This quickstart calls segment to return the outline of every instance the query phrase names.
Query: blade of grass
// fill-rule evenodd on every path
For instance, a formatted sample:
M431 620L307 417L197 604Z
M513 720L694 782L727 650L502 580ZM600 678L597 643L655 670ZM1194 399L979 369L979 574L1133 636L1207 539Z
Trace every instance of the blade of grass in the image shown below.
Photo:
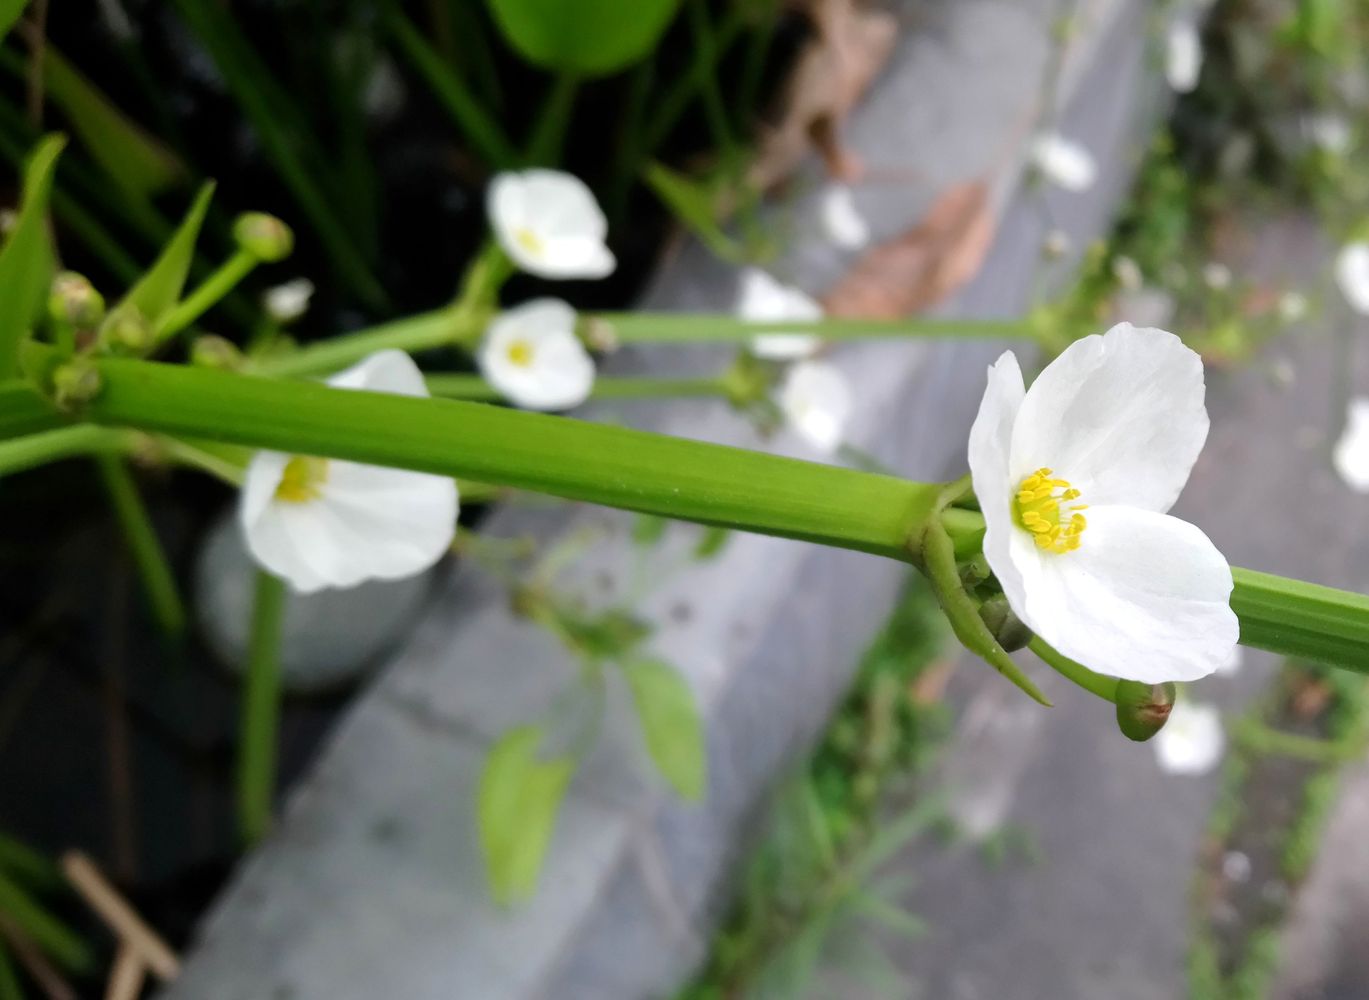
M95 968L96 961L93 949L82 937L53 915L4 874L0 872L0 909L42 949L44 953L65 970L78 973L89 972Z
M286 583L269 573L259 570L256 579L247 667L243 693L239 751L238 790L239 833L244 844L253 844L265 834L270 826L276 779L278 734L281 694L279 653L286 595Z

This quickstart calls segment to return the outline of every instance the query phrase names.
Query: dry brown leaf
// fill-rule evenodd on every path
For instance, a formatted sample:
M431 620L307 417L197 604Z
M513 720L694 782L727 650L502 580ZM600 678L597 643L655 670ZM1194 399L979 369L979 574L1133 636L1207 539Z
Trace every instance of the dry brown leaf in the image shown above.
M861 171L857 160L840 145L839 128L891 55L897 33L897 20L887 11L863 10L856 0L812 0L806 8L817 32L796 60L779 106L776 122L763 136L748 179L761 190L767 190L791 175L812 147L817 147L832 174L850 181Z
M987 185L981 180L954 185L939 196L922 220L904 233L867 251L823 298L824 309L830 316L896 319L920 312L944 300L977 274L992 243L996 228Z

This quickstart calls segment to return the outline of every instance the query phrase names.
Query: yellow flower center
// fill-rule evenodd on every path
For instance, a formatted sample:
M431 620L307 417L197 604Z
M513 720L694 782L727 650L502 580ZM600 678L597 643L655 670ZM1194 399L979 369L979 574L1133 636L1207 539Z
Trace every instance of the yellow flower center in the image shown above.
M508 345L506 354L509 362L518 367L527 368L533 364L534 348L530 341L523 338L517 338Z
M327 459L307 456L294 456L287 462L274 495L276 499L291 503L304 503L318 499L321 494L321 487L327 480L329 472L329 463Z
M1012 504L1013 516L1017 523L1031 534L1038 548L1060 554L1078 549L1087 521L1082 512L1088 505L1068 503L1081 497L1081 492L1071 486L1067 480L1052 477L1052 469L1041 468L1023 480L1015 493Z
M516 243L531 255L538 256L542 255L544 251L544 242L532 229L525 227L519 227L513 234Z

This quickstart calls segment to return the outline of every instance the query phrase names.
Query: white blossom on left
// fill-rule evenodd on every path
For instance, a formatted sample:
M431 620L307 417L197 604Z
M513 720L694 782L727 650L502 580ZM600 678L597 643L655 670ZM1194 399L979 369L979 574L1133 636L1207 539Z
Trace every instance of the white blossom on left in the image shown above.
M1165 75L1170 86L1176 93L1188 93L1195 89L1200 78L1203 60L1203 52L1200 35L1195 24L1191 20L1183 19L1171 24L1166 35Z
M601 278L613 272L617 261L605 242L608 227L606 219L591 190L578 178L566 172L543 169L531 169L520 172L503 172L494 178L487 193L487 211L498 243L517 266L531 274L550 279Z
M827 362L810 360L794 364L787 372L778 394L779 405L789 425L816 449L830 454L841 444L846 424L852 410L852 396L849 384L840 370Z
M1047 181L1067 191L1080 192L1090 188L1096 179L1097 167L1093 156L1084 146L1057 133L1045 133L1036 137L1031 148L1031 157L1036 167Z
M572 408L585 401L593 388L596 373L594 361L575 333L576 315L571 306L558 299L544 298L531 301L501 313L489 326L477 355L478 364L485 379L510 401L523 408L537 410L560 410Z
M800 289L782 284L766 272L754 267L748 267L742 272L736 311L739 316L747 321L772 323L792 320L809 321L821 319L823 315L822 306ZM777 332L756 335L751 341L751 350L758 357L773 360L795 360L811 356L822 343L818 335L796 332Z
M451 478L346 461L265 451L256 454L247 467L239 504L239 518L249 551L260 566L288 582L298 592L309 593L328 588L347 588L372 579L391 580L415 575L436 563L452 544L459 507L457 487ZM399 350L384 350L327 380L332 387L426 397L428 393L421 373L410 357Z
M1225 746L1225 736L1219 712L1214 706L1180 700L1174 704L1167 722L1155 737L1153 743L1158 763L1165 772L1183 775L1199 775L1210 771L1221 759Z

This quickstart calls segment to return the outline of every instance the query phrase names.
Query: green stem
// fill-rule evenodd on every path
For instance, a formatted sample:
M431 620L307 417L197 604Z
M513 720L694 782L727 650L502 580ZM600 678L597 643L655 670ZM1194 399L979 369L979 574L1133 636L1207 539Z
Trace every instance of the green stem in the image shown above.
M447 308L417 315L316 343L294 353L252 362L248 370L256 374L279 376L303 376L328 374L342 369L377 351L391 349L415 352L453 346L467 342L482 331L485 325L485 317ZM0 416L3 416L3 398L0 396Z
M574 102L580 86L579 78L569 73L561 73L554 78L527 146L527 152L524 161L528 166L558 166L561 160L565 133L572 117Z
M95 955L89 944L80 936L52 915L5 875L0 872L0 910L27 934L42 951L61 967L72 972L87 972L95 968Z
M8 949L4 941L0 938L0 1000L24 1000L25 996Z
M125 430L82 425L76 425L0 441L0 477L23 471L69 457L114 454L130 450L136 442L137 434Z
M1065 678L1084 690L1112 704L1116 703L1117 678L1099 674L1061 654L1038 636L1033 636L1029 643L1029 648L1041 659Z
M170 565L133 478L122 458L108 453L96 455L96 462L131 554L138 569L150 610L165 637L176 640L184 635L187 617Z
M53 429L62 425L63 420L51 404L41 396L27 380L16 379L0 382L0 441Z
M1331 588L1240 568L1232 568L1235 585L1230 604L1240 620L1242 644L1297 658L1348 668L1369 675L1369 597Z
M0 871L17 879L32 888L54 890L62 888L65 884L65 879L59 866L47 856L10 836L0 833Z
M257 574L242 709L238 781L239 833L244 844L253 844L265 834L270 824L276 779L277 735L280 711L281 689L279 654L286 594L285 582L262 570Z
M621 342L644 342L745 341L759 334L797 332L811 333L827 340L839 340L932 337L938 338L1035 339L1026 320L985 320L942 318L875 319L828 317L810 321L792 320L769 322L747 321L731 314L669 313L617 313L607 312L582 316L582 326L606 324L606 333Z
M157 342L163 342L190 325L226 295L256 267L259 261L255 255L240 249L208 277L188 296L163 317L155 332Z
M602 377L596 379L591 396L597 399L641 399L695 397L724 397L729 393L724 379L704 377L694 378ZM430 375L426 380L430 392L435 396L454 399L489 401L500 400L504 397L479 375L470 374Z
M1355 758L1359 753L1359 742L1354 740L1336 741L1287 732L1270 726L1252 718L1241 721L1237 726L1236 737L1243 746L1254 752L1284 756L1315 763L1334 763Z

